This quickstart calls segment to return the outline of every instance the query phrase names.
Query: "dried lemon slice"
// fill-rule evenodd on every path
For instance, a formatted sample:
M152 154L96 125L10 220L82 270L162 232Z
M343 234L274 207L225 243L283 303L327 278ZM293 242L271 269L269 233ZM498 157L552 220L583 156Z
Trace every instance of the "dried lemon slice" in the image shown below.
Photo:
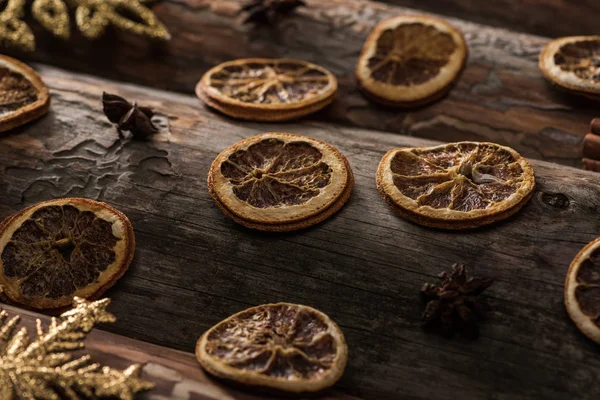
M0 286L7 297L14 302L36 309L58 308L71 304L74 296L86 298L97 297L115 283L125 272L133 258L135 241L131 223L124 214L104 203L78 198L66 198L41 203L25 209L5 220L0 226Z
M318 111L333 101L337 88L337 81L334 75L320 66L304 61L285 59L241 59L220 64L208 71L196 86L196 93L207 105L235 118L262 121L277 121L286 120L306 115Z
M416 148L402 148L391 150L383 157L377 172L377 187L385 199L402 215L422 225L451 229L473 228L504 219L518 211L531 197L535 184L534 173L531 165L513 149L492 143L460 142L432 147Z
M571 318L578 328L588 337L598 343L600 343L600 237L587 245L577 254L571 264L566 277L565 286L565 304L568 312Z
M0 55L0 133L22 125L40 117L48 111L50 102L49 92L39 76L35 71L28 66L12 58L6 56Z
M199 362L212 375L247 385L264 387L291 392L315 392L330 387L340 379L346 366L348 350L342 331L327 315L313 308L301 305L285 303L279 303L253 307L229 317L208 330L197 342L196 355Z
M539 66L545 76L551 83L568 90L595 96L600 94L600 36L576 36L572 37L565 37L554 40L547 44L540 54Z
M304 228L324 220L340 209L349 197L354 182L353 175L347 160L335 147L318 140L303 136L285 133L265 133L242 141L235 144L218 155L211 167L208 178L209 191L216 203L226 214L242 225L260 230L285 231Z
M356 69L356 76L363 91L374 100L389 106L417 106L436 100L448 92L453 84L459 78L467 59L468 49L462 34L450 24L440 19L416 15L403 15L385 20L376 26L366 41Z

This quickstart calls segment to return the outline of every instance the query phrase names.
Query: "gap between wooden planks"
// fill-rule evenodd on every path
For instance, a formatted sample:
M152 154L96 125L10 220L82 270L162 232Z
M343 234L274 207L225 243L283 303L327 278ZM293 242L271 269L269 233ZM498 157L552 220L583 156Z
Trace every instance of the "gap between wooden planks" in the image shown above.
M586 339L569 320L563 305L563 280L572 257L600 232L598 213L600 178L593 173L534 160L538 188L529 204L512 219L483 229L465 232L448 232L420 227L398 217L377 195L374 174L382 154L395 146L420 146L435 143L421 139L306 120L285 124L246 123L222 117L205 109L196 98L38 66L51 89L53 105L47 117L0 137L0 219L32 203L54 197L83 196L109 202L130 216L136 232L136 258L126 275L106 294L114 300L111 309L120 319L106 330L176 349L191 351L198 337L213 324L251 305L281 301L303 303L323 310L342 327L350 348L349 366L337 389L348 394L371 399L403 398L446 399L449 393L460 399L594 398L600 395L600 387L595 384L600 368L597 345ZM236 141L266 131L288 131L316 137L337 146L348 158L357 178L350 202L333 218L308 230L271 236L238 227L216 208L206 190L206 173L216 154ZM478 341L448 340L421 332L420 319L423 308L418 295L420 287L455 262L465 262L476 273L497 279L487 293L494 308ZM104 90L125 96L159 112L160 133L148 142L122 142L102 114L100 97Z

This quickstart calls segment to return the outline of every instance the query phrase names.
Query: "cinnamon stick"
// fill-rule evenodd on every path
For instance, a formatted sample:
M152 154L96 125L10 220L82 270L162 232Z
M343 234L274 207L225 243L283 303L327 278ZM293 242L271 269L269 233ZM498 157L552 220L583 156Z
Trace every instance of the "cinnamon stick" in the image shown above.
M596 135L600 135L600 118L595 118L591 121L590 126L590 132L596 134Z
M591 171L600 172L600 161L590 159L586 158L583 158L582 163L583 161L583 169Z
M592 133L588 133L584 138L583 145L583 157L596 160L600 160L600 136Z

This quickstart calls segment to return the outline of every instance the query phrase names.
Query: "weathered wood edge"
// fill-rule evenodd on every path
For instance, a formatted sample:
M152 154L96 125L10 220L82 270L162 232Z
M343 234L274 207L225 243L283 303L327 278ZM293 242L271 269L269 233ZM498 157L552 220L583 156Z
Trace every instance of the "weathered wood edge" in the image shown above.
M366 36L377 21L399 14L424 12L375 2L352 0L309 1L309 7L302 8L275 27L255 29L242 25L238 10L243 0L168 0L152 8L172 31L173 39L167 43L152 43L146 39L112 31L97 42L90 42L77 35L66 44L38 29L39 51L29 55L17 55L70 69L150 86L192 93L196 83L206 70L219 62L241 57L287 57L303 59L319 63L339 76L340 90L337 102L313 118L325 121L446 141L472 140L497 142L515 148L528 157L580 166L583 135L587 134L587 124L595 115L596 103L560 92L545 81L537 66L538 53L549 39L486 26L453 18L448 19L464 32L470 48L470 59L464 74L448 97L429 106L407 111L388 109L370 103L360 92L354 79L354 67Z

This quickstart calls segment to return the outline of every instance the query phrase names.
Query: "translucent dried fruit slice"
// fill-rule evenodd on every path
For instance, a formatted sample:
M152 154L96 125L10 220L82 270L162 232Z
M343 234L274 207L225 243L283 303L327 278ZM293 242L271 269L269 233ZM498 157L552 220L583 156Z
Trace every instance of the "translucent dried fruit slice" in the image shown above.
M303 228L324 220L338 210L347 201L353 186L353 175L346 158L334 147L321 141L303 136L284 133L266 133L239 142L222 152L213 162L208 179L209 190L217 205L229 216L237 222L249 227L258 229L283 231Z
M566 308L571 318L578 328L588 337L598 343L600 343L600 237L587 245L576 255L571 264L566 277L565 284L565 302Z
M366 41L357 65L356 74L360 86L369 97L383 104L394 106L418 106L440 98L447 92L460 76L466 62L468 51L463 35L450 24L437 18L415 15L403 15L385 20L376 26Z
M337 79L329 71L317 65L304 61L284 59L241 59L220 64L208 71L197 85L196 93L207 105L235 118L266 121L284 120L299 117L320 110L332 101L337 90Z
M40 117L48 111L50 100L48 88L44 84L38 74L28 66L16 60L6 56L0 55L0 132L6 131L22 125Z
M556 39L547 44L540 54L539 66L546 78L552 83L564 89L578 93L594 96L600 95L600 36L574 36Z
M451 229L473 228L506 218L519 210L531 197L535 184L533 169L528 162L512 149L491 143L459 142L432 147L416 148L402 148L391 150L383 157L377 172L377 188L389 203L404 216L418 223L429 226Z
M339 328L328 316L313 308L301 305L286 303L279 303L253 307L231 316L208 330L198 341L196 348L196 356L202 367L215 376L248 385L265 387L290 392L315 392L330 387L340 379L346 366L348 349L342 332Z
M41 203L25 209L0 223L0 286L7 297L14 302L36 309L57 308L71 304L73 297L92 298L99 296L123 275L132 260L135 246L135 241L131 223L124 214L104 203L78 198L66 198Z

